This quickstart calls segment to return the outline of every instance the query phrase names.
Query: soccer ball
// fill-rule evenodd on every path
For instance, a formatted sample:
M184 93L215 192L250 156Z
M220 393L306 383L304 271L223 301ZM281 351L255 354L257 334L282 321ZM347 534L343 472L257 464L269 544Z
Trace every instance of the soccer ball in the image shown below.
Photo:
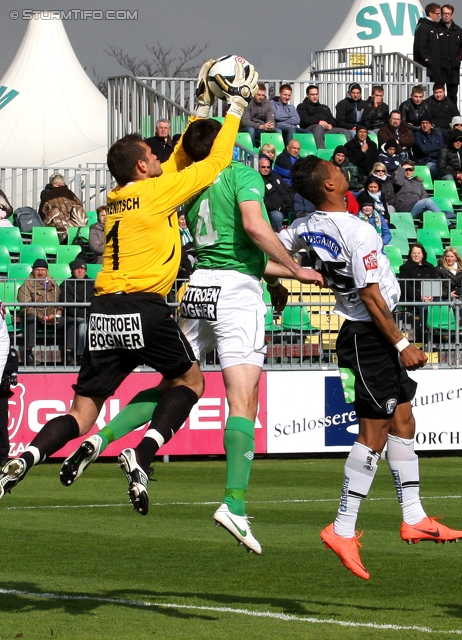
M227 55L219 58L211 68L209 72L207 80L209 88L217 98L224 99L225 97L221 89L214 79L215 75L219 74L225 78L230 82L234 81L235 73L235 65L236 61L241 63L244 68L245 79L248 78L250 71L249 62L242 57L237 55Z

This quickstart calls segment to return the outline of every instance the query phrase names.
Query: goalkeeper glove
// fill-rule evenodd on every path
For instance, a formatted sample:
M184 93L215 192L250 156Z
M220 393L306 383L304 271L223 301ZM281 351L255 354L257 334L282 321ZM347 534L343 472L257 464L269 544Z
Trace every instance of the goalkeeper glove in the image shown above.
M221 75L217 74L214 79L217 84L222 90L229 105L229 108L227 112L241 119L244 110L258 90L258 74L254 69L253 65L249 65L249 74L247 79L245 79L244 67L241 63L236 61L235 70L235 75L233 82L229 82Z
M213 104L215 97L211 91L207 83L207 78L210 70L216 61L211 59L203 64L199 72L197 80L196 97L196 107L195 116L203 118L207 118L209 114L210 109Z

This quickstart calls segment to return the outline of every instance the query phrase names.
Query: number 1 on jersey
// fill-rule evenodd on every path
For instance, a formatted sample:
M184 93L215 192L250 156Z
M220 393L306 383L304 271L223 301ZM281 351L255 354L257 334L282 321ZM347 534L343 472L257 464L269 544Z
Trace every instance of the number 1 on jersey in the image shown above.
M218 232L213 228L209 203L209 199L205 199L201 202L198 214L198 219L195 234L195 242L196 246L206 246L213 245L218 239ZM205 226L205 234L203 232Z
M106 236L105 241L107 245L112 238L113 242L113 261L112 270L119 270L119 242L118 233L120 221L116 221L112 228Z

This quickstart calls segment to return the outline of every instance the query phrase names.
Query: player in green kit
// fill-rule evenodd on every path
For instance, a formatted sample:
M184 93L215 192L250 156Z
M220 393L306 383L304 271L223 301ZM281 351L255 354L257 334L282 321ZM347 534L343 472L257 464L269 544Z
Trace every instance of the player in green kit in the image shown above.
M214 515L216 523L223 526L250 551L261 554L261 546L252 534L246 514L245 502L254 452L254 427L258 403L258 389L265 353L265 324L266 306L263 301L260 280L264 275L268 257L285 267L285 272L302 281L321 284L323 278L316 271L300 267L286 251L271 227L263 204L264 184L258 171L233 161L204 192L186 205L185 215L196 246L198 263L181 302L181 328L199 360L211 349L217 348L228 400L229 414L225 427L224 442L227 460L225 499ZM148 390L138 394L122 412L99 433L109 434L116 421L117 438L148 421L158 398L149 395L156 390ZM190 124L183 138L183 147L190 158L196 162L207 156L221 125L212 119ZM275 308L282 309L287 299L287 291L274 276L266 276ZM158 439L159 447L164 443Z

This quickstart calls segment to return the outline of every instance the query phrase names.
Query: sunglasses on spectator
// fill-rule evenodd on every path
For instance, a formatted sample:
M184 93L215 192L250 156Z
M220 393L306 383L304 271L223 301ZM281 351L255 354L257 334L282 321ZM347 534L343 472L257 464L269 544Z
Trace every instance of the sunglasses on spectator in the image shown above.
M404 171L406 172L410 172L414 171L414 168L412 167L404 167Z
M386 173L386 170L384 169L378 169L377 168L376 173Z

